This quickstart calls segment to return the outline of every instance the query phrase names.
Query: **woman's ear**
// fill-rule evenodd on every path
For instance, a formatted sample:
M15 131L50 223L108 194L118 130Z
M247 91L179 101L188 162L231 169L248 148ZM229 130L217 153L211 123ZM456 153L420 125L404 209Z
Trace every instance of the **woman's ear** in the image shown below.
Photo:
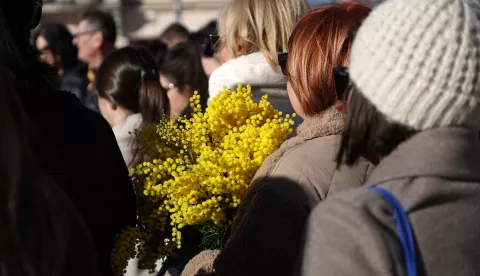
M243 50L240 42L240 37L237 36L236 38L235 49L235 56L237 57L242 55L243 54Z
M93 46L98 49L101 49L103 47L104 41L103 33L101 32L97 32L92 35L93 39Z

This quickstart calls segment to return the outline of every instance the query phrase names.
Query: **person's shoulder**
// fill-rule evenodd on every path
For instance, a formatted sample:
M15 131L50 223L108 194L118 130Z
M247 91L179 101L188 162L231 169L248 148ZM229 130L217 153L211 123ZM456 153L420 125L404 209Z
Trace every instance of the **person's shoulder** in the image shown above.
M390 207L383 197L378 193L368 188L368 183L367 185L355 188L347 189L329 196L317 206L312 213L313 220L321 221L322 220L329 217L342 216L349 214L356 217L359 220L366 217L372 218L375 217L375 220L388 220L387 216L391 216Z
M301 143L288 152L285 156L308 156L311 158L316 158L323 159L334 160L336 156L338 148L338 144L342 136L336 135L329 135L331 136L317 137L305 141Z
M336 136L319 137L304 141L293 147L283 154L283 155L276 165L275 171L295 170L299 172L307 167L315 167L315 171L319 172L324 171L331 171L332 174L335 170L336 162L335 164L337 142L339 138Z
M281 175L273 175L269 177L262 178L255 182L253 187L251 187L248 194L251 199L249 208L257 209L255 205L259 202L267 202L271 207L278 208L286 208L285 206L293 210L301 210L303 211L311 208L312 204L311 194L304 187L304 185L295 180L291 176Z
M209 79L209 99L210 101L221 91L226 87L228 89L235 89L237 85L241 82L241 78L233 71L234 67L227 62L222 65L213 71Z
M372 190L368 189L368 186L365 186L347 190L341 192L329 197L329 198L322 203L322 207L318 206L318 209L327 208L330 206L337 205L348 206L352 208L365 209L370 209L372 205L383 202L383 198Z
M58 91L53 98L55 98L51 106L45 108L51 108L52 110L56 110L56 116L60 116L68 122L67 127L70 126L78 132L84 132L86 136L95 133L97 137L102 137L101 134L113 135L112 129L102 115L84 106L74 94L66 91Z
M367 179L373 166L366 160L362 159L351 167L345 166L338 168L336 160L340 135L330 135L332 136L319 137L305 141L297 145L285 153L275 166L274 172L271 175L284 176L288 175L309 190L314 189L321 199L340 191L357 187L363 185Z
M322 268L326 275L387 275L392 274L392 267L401 268L401 266L395 266L397 260L402 257L399 245L391 209L383 198L373 191L362 187L344 191L329 197L315 207L309 217L308 226L304 245L302 270L304 275L314 275ZM349 264L347 267L338 265L338 260L343 260ZM394 273L400 275L405 273ZM317 256L325 256L320 258Z
M60 105L62 107L59 111L64 112L74 117L85 118L85 117L102 123L102 124L106 123L102 116L100 114L85 107L75 95L68 91L58 91L54 96L56 104Z
M274 73L269 66L262 53L256 52L246 55L245 55L229 60L213 71L209 79L209 91L210 95L216 95L225 86L229 89L235 90L239 84L245 85L249 84L264 83L264 78L269 78ZM284 81L283 75L273 80Z

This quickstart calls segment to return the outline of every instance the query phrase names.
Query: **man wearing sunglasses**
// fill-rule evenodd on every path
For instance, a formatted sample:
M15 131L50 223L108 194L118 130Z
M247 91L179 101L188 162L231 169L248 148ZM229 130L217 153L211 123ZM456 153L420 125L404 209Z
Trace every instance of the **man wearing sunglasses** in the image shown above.
M96 89L94 87L95 77L97 70L103 62L105 58L115 50L115 43L117 34L115 22L111 14L105 13L98 10L91 10L84 13L81 18L77 27L77 32L72 42L78 47L78 59L88 64L88 74L89 84L84 96L83 101L84 105L98 112L98 106Z

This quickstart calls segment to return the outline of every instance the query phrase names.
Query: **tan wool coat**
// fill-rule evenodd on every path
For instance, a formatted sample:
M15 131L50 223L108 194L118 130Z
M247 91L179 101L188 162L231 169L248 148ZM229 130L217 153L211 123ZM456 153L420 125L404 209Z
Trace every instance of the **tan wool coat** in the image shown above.
M342 190L362 186L372 166L365 159L352 167L343 167L336 169L336 156L344 124L344 118L337 105L316 116L307 119L298 127L296 136L284 142L279 149L267 158L257 173L238 211L230 238L224 250L203 252L192 260L186 267L182 275L186 276L199 275L292 275L300 250L301 241L308 215L315 206L328 196Z

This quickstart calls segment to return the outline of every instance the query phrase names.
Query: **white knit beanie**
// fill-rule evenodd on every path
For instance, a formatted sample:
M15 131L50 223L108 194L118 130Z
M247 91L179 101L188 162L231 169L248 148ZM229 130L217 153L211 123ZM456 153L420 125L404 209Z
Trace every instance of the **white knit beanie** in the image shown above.
M459 126L480 129L480 0L389 0L377 7L363 23L356 36L351 53L350 72L351 79L361 93L383 114L392 121L420 130L441 127L452 127Z

